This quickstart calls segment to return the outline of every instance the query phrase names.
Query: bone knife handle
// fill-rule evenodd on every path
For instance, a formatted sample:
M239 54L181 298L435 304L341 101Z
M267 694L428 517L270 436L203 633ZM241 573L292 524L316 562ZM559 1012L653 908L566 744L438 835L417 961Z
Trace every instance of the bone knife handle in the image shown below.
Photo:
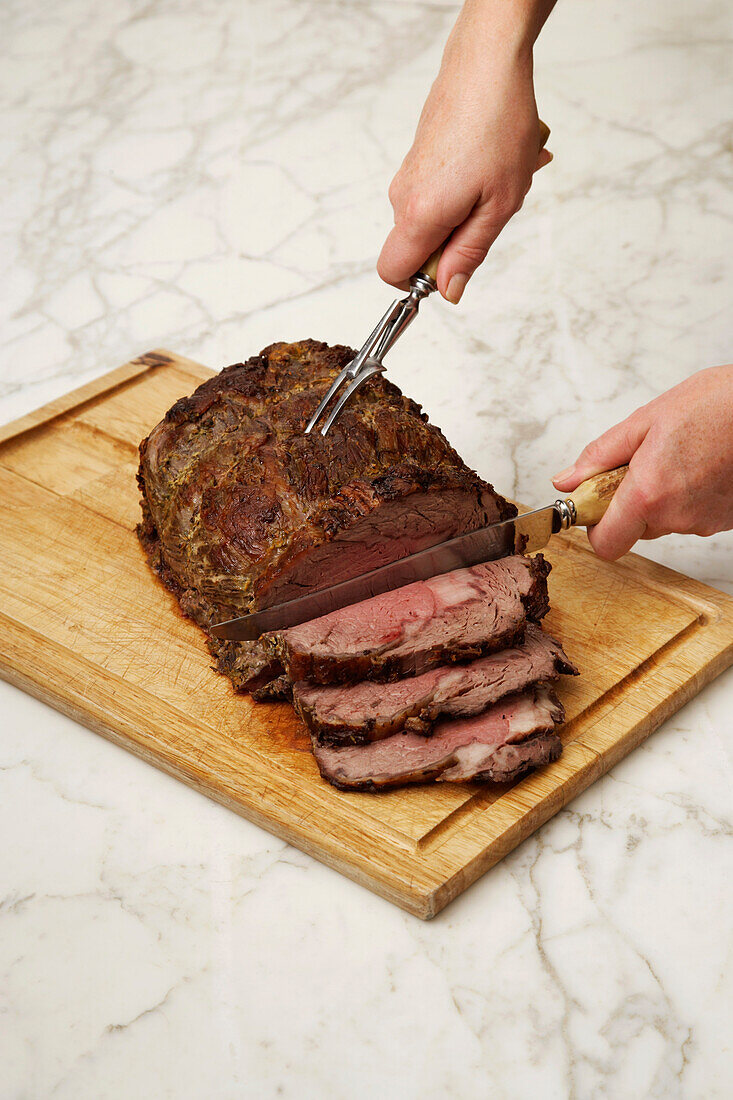
M440 247L436 249L416 274L422 274L435 281L437 274L438 265L447 241L447 239ZM540 140L538 152L545 146L550 135L550 128L541 120L539 121L540 135Z
M616 469L597 474L581 483L566 499L566 503L573 506L575 511L574 525L587 527L597 524L604 516L616 491L628 471L629 466L625 465Z

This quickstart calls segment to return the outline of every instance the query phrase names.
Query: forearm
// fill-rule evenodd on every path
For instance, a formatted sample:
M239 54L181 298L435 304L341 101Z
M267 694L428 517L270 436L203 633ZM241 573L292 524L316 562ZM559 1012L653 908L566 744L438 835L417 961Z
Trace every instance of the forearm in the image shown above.
M533 173L553 159L547 149L540 149L541 133L532 80L532 47L555 0L466 0L444 52L442 64L423 109L413 144L392 182L389 193L396 224L388 236L377 264L380 275L387 281L402 287L432 252L446 241L436 279L440 294L456 304L468 280L509 218L519 209L530 187Z
M444 54L444 63L451 60L458 48L464 60L468 49L470 55L485 59L492 56L497 48L507 48L516 54L529 53L557 0L466 0L450 35Z

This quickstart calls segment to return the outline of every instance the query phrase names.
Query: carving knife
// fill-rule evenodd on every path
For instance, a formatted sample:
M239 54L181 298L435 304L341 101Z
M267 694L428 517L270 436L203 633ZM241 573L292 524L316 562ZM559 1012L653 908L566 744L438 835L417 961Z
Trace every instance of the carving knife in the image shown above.
M215 625L209 631L216 638L239 641L254 641L266 632L287 628L414 582L516 553L530 553L545 547L552 535L573 526L591 526L600 521L628 468L624 466L612 471L598 474L584 482L566 499L424 549L362 575L310 593L302 597Z

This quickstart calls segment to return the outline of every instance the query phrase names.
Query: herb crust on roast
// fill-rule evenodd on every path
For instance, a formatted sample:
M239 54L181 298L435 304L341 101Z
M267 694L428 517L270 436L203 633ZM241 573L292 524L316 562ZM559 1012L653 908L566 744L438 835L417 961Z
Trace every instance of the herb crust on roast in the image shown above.
M440 541L516 514L516 509L467 466L418 406L383 377L376 377L356 395L325 439L318 433L306 436L303 428L334 377L355 353L350 348L306 340L295 343L275 343L247 361L224 369L175 404L141 444L139 472L143 517L137 531L151 565L176 597L183 611L205 629L215 622L248 613L349 578ZM281 673L257 645L208 640L220 668L241 691L260 688Z

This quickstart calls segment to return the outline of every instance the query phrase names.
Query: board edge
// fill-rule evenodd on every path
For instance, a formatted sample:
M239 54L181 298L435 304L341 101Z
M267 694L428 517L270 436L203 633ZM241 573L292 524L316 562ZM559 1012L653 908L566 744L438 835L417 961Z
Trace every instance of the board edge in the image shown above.
M182 360L203 369L207 368L166 349L159 348L146 352L118 367L110 370L87 383L75 388L22 416L0 426L0 445L41 426L45 425L83 405L134 380L144 374L163 366L175 365L177 360Z

